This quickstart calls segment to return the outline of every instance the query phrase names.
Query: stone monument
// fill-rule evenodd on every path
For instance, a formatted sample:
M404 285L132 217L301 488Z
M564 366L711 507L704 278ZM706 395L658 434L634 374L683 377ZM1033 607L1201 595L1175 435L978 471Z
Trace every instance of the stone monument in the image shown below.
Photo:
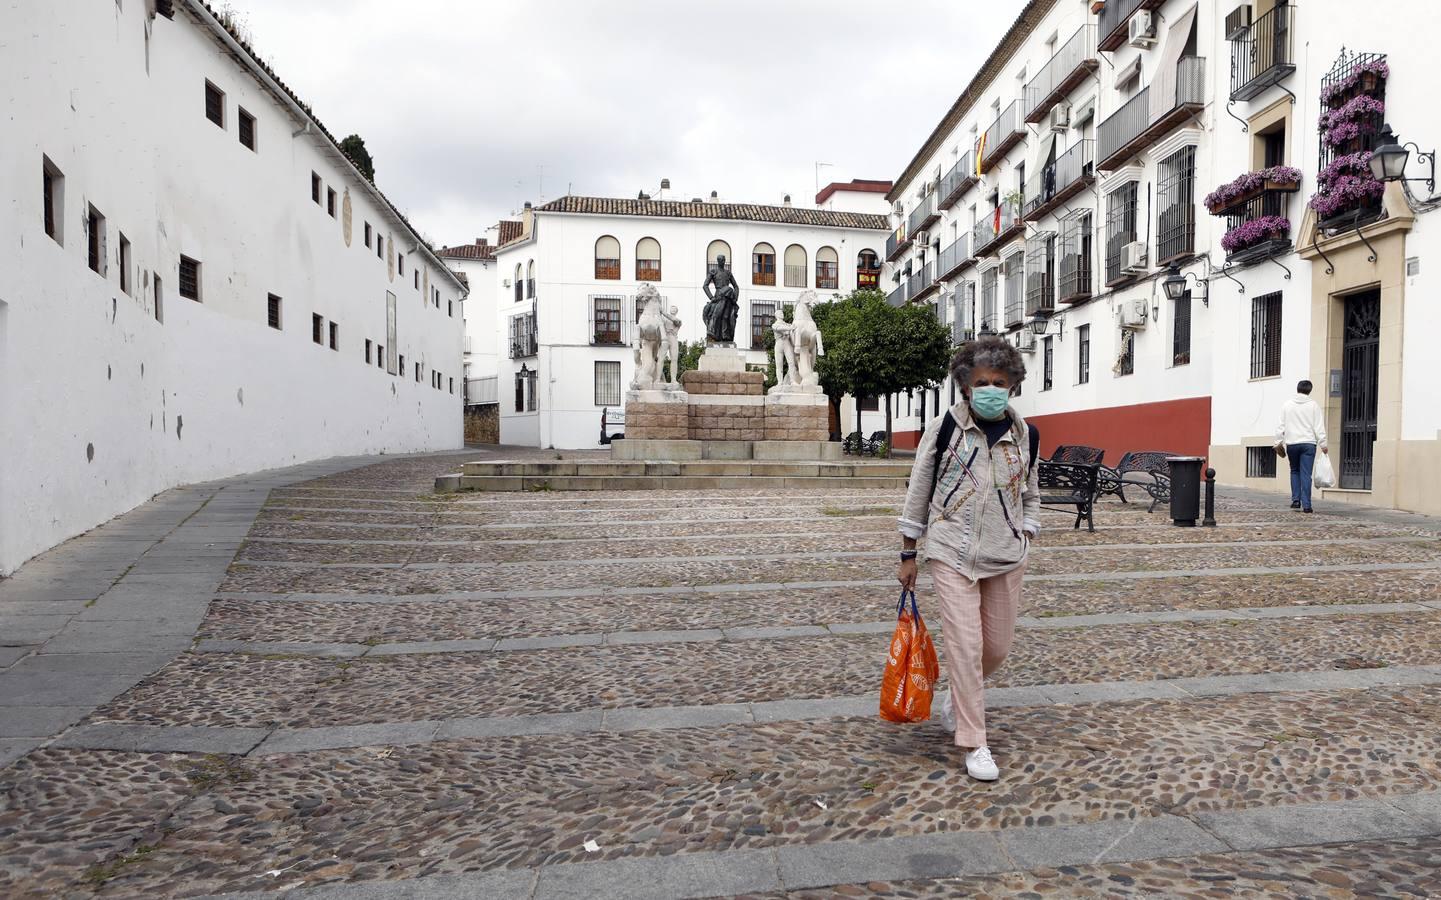
M735 330L739 309L739 287L726 262L725 255L718 255L715 268L708 273L702 289L708 301L704 307L702 315L707 331L707 344L716 343L733 347Z
M653 440L683 440L689 437L688 412L689 397L675 380L664 381L662 364L667 356L671 358L672 374L678 370L678 332L680 321L674 308L667 314L654 284L642 283L634 301L640 311L634 337L635 371L625 402L626 434Z
M773 393L799 382L796 370L796 356L793 338L794 324L786 322L782 319L777 319L772 323L775 368L777 383L771 390Z

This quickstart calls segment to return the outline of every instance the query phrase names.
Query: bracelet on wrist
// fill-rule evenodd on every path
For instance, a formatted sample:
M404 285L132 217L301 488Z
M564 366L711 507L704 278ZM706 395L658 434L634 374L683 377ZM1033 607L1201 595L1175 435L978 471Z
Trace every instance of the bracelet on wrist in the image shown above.
M914 550L903 550L899 552L901 561L913 560L917 558L918 551Z

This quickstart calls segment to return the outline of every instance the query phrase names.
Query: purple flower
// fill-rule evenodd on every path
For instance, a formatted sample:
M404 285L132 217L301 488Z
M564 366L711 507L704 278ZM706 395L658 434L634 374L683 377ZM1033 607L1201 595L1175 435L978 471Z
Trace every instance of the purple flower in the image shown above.
M1290 234L1291 222L1285 217L1272 215L1259 217L1245 222L1227 232L1222 239L1222 247L1228 254L1273 239L1284 239Z
M1224 207L1232 203L1237 199L1261 189L1268 182L1282 184L1299 184L1303 175L1298 168L1283 166L1275 166L1253 172L1245 173L1207 195L1203 202L1210 208Z
M1328 87L1324 92L1321 99L1326 102L1353 89L1361 80L1363 73L1371 74L1383 79L1389 77L1389 67L1384 59L1370 61L1358 66L1354 69L1342 80Z

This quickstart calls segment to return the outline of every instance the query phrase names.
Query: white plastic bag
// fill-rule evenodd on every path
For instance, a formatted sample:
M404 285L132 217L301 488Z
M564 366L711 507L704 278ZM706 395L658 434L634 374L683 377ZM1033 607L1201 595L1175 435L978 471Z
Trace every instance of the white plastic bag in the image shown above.
M957 726L954 708L951 701L950 691L942 695L937 693L935 700L940 706L940 720L943 727L946 731L954 733Z
M1313 468L1313 483L1316 488L1332 488L1335 483L1334 469L1327 454L1319 454L1315 460Z

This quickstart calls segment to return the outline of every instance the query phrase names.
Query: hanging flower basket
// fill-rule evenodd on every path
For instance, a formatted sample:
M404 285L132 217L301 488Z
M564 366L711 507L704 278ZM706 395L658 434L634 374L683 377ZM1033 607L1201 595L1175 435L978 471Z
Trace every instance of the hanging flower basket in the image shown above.
M1378 203L1384 193L1385 185L1370 174L1369 163L1372 154L1368 151L1339 156L1318 173L1317 180L1318 189L1310 201L1310 205L1320 219L1324 221L1357 208Z
M1265 191L1296 192L1299 188L1302 176L1299 169L1286 166L1274 166L1259 171L1245 173L1229 183L1218 188L1206 196L1204 203L1212 215L1230 214L1263 195Z
M1383 58L1364 63L1357 67L1345 77L1327 87L1321 99L1328 105L1341 102L1347 95L1359 87L1364 92L1374 92L1379 88L1383 80L1389 76L1389 66Z
M1274 240L1283 240L1289 237L1291 226L1290 220L1282 216L1263 216L1246 222L1227 232L1222 239L1222 247L1230 255L1259 244Z

